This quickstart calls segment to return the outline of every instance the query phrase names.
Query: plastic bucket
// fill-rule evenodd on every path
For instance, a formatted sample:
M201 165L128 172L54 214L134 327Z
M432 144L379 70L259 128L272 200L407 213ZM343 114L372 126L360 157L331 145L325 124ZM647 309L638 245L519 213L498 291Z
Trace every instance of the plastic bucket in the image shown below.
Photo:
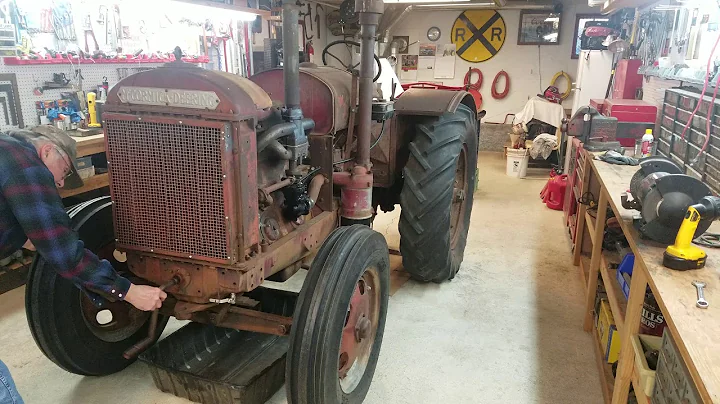
M528 164L529 160L529 154L527 149L507 149L507 159L506 174L511 177L518 178L522 178L526 177Z

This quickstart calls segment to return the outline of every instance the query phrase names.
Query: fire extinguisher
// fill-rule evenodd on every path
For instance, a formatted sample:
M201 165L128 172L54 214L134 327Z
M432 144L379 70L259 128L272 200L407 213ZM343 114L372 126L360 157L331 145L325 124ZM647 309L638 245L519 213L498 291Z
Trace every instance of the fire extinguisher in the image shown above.
M308 62L312 62L312 57L314 54L314 49L312 45L312 41L308 40L305 45L304 54L305 52L305 61Z

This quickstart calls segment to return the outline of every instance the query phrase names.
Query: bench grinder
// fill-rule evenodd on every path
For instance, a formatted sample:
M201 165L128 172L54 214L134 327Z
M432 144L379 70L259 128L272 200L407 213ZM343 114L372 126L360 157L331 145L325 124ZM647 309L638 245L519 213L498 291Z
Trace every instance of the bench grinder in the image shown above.
M684 174L681 168L672 161L663 157L650 157L641 160L639 169L631 179L630 190L633 199L629 200L626 193L621 197L623 208L641 211L642 218L634 221L636 226L642 235L650 239L666 244L672 244L685 217L688 207L699 202L703 197L713 195L707 185L697 179ZM707 230L714 218L708 217L700 220L694 236L700 236Z

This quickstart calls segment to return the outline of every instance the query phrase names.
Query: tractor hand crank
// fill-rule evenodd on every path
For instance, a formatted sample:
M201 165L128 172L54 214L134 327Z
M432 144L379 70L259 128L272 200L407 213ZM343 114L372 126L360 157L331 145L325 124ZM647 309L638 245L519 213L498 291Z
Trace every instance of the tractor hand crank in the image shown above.
M138 342L126 351L123 355L124 358L129 360L137 356L149 347L157 338L156 332L159 315L159 310L155 309L152 313L148 330L148 336ZM180 277L176 275L168 282L160 286L159 289L164 291L166 289L180 283L181 281Z

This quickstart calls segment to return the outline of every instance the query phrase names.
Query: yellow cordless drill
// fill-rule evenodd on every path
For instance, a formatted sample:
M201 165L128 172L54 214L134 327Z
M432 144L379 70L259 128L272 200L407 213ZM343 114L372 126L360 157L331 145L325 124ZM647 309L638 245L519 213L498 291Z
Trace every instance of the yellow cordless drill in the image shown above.
M705 196L697 204L689 206L676 237L674 244L667 247L663 259L663 265L671 269L680 270L684 270L699 269L705 266L706 258L706 254L703 250L696 246L692 245L698 225L702 219L714 220L720 216L720 198L713 196Z

